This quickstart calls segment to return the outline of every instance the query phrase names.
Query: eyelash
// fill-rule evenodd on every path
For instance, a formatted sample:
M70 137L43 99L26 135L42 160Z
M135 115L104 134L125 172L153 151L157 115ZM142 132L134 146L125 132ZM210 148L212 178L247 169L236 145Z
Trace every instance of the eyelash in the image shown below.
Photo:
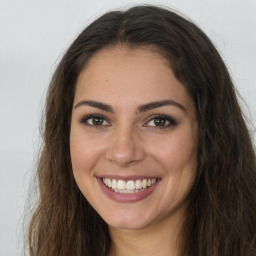
M95 118L95 119L97 118L102 120L104 122L102 123L106 122L110 123L109 122L103 115L97 114L91 114L89 115L88 115L84 117L80 120L80 123L86 125L90 127L97 128L101 128L103 126L107 126L103 124L104 125L100 124L101 125L89 124L88 122L89 120ZM112 124L107 125L109 126Z
M155 124L155 123L157 119L162 120L164 121L164 125L160 126L155 125L155 126L151 126L149 127L154 127L158 129L166 129L177 125L177 121L173 118L169 116L161 114L157 114L159 115L156 115L150 118L150 120L146 122L147 123L143 126L148 126L149 123L153 121L154 123ZM165 123L168 122L168 124Z
M154 127L158 129L166 129L177 125L177 121L171 117L166 115L160 114L156 115L155 115L148 120L143 126L146 127ZM80 120L80 123L90 127L97 128L102 128L102 126L111 126L111 125L107 118L102 115L98 114L91 114L84 117ZM97 118L102 120L103 123L98 125L88 123L89 120L95 118ZM162 125L157 126L157 125L148 125L149 123L153 121L155 123L157 119L164 121L164 124ZM106 122L109 124L104 124L104 122ZM165 123L168 122L168 124Z

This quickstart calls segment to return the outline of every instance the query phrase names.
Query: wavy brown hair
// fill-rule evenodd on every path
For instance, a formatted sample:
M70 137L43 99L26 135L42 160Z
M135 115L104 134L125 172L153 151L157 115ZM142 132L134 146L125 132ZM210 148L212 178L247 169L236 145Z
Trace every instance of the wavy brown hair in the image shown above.
M207 36L192 22L170 10L152 6L138 6L124 11L114 11L103 15L82 31L67 51L55 71L47 95L42 149L37 170L37 176L39 191L39 198L30 223L28 233L29 255L37 256L107 256L111 242L107 225L89 204L79 190L75 182L72 171L69 146L70 125L75 86L78 76L93 55L102 48L122 44L129 47L154 46L170 63L176 77L187 89L195 103L199 128L198 172L197 177L189 198L189 214L183 229L180 244L180 255L203 256L256 256L256 166L255 153L250 136L238 103L235 90L227 69L219 54Z

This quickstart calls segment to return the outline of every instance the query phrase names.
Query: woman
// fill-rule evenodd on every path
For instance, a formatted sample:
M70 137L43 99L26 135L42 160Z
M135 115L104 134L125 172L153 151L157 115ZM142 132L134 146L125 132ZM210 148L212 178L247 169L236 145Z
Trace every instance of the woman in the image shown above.
M148 255L249 256L256 255L256 177L255 152L237 100L231 79L221 57L205 34L191 22L168 10L150 6L138 6L123 12L111 12L104 15L87 27L77 38L63 57L53 77L47 96L44 138L44 143L38 167L38 175L40 198L29 227L29 245L30 255L109 255Z

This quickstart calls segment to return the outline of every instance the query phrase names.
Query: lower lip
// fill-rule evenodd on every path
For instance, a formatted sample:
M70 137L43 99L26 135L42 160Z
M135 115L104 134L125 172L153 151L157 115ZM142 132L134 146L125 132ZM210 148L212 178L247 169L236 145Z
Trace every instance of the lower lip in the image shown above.
M98 178L99 183L102 190L109 198L115 201L123 203L132 203L137 202L146 198L152 193L158 184L159 182L159 180L152 186L149 188L143 191L135 193L129 194L124 194L115 192L104 185L101 178Z

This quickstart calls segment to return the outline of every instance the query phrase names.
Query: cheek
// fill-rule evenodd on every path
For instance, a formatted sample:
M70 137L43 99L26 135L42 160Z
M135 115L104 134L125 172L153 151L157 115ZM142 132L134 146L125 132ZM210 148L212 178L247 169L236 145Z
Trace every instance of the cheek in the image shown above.
M174 136L168 140L165 140L163 147L162 153L158 151L158 162L160 162L162 166L165 171L166 191L164 191L163 196L166 199L171 197L173 203L178 205L184 202L191 190L193 186L196 176L198 163L197 162L197 137L193 133L187 132L182 133L178 133Z
M88 155L90 151L87 149L89 148L84 145L83 141L76 136L72 136L72 133L71 135L70 144L70 148L71 160L74 173L75 172L79 170L82 170L88 161Z
M83 138L83 133L75 125L71 125L70 142L70 150L73 172L75 176L84 170L87 169L86 167L91 164L89 162L91 158L90 149L89 151L90 146L88 142L87 144L86 141L84 137Z
M91 141L86 140L81 136L80 135L79 137L77 133L71 133L70 138L70 150L73 173L75 180L79 188L82 193L86 198L89 197L90 199L90 194L88 193L91 189L91 182L93 179L93 172L92 172L95 161L95 154L93 150L93 148L90 142Z
M190 131L183 131L185 132L174 133L150 144L155 146L153 147L149 145L152 155L166 167L166 169L179 170L191 166L194 170L197 165L197 137Z
M92 173L93 168L97 163L102 156L103 155L104 147L104 143L102 143L102 139L98 136L94 134L90 136L85 136L83 130L82 132L78 129L73 129L75 130L71 130L70 139L70 149L71 159L74 175L80 174L81 175L86 175Z

